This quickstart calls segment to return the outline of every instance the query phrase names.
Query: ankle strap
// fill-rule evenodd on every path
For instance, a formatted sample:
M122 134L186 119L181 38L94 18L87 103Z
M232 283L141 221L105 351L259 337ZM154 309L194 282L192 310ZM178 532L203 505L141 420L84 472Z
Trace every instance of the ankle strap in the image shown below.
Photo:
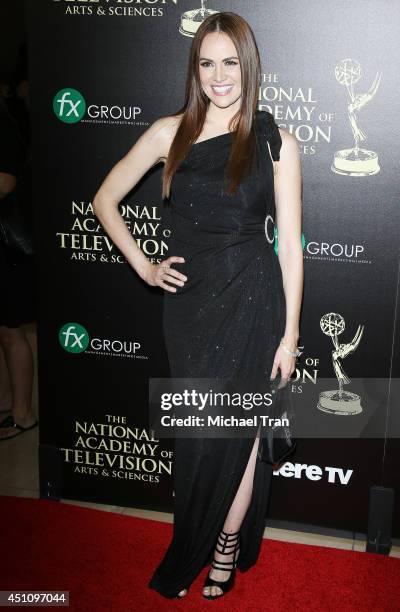
M232 533L228 533L221 529L221 532L224 536L229 537L238 536L240 534L240 530L236 532Z

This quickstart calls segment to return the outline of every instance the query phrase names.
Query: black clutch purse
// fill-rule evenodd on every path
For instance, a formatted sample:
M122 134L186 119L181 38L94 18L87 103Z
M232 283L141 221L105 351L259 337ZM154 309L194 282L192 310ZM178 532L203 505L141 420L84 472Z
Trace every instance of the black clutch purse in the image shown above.
M33 255L35 251L34 245L32 225L27 217L26 210L26 203L23 199L23 191L17 184L16 188L3 199L0 204L0 239L8 257L12 260Z
M260 441L258 451L258 457L260 461L264 461L273 465L277 466L287 460L295 451L297 447L297 441L293 434L295 423L295 414L292 394L288 382L283 386L279 387L281 380L277 375L276 379L270 380L270 389L273 399L271 406L268 409L268 416L271 420L271 425L262 425L260 431Z

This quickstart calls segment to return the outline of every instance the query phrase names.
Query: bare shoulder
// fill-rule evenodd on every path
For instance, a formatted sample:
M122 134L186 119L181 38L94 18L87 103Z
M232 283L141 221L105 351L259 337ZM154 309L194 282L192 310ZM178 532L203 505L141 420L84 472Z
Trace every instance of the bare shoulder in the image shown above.
M278 128L282 141L282 148L283 148L289 153L299 152L298 151L298 142L296 138L291 134L285 130L281 128Z
M301 168L299 146L298 140L286 130L279 128L279 132L281 137L282 143L280 151L280 161L274 163L275 175L275 179L277 182L281 182L281 180L290 179L290 182L301 174Z
M153 122L145 133L147 139L150 145L154 146L160 153L160 161L166 161L170 147L180 123L183 114L178 115L161 117Z
M286 160L290 164L299 164L300 157L299 148L299 144L295 136L283 129L279 128L279 132L281 137L282 143L280 154L280 159L284 164Z

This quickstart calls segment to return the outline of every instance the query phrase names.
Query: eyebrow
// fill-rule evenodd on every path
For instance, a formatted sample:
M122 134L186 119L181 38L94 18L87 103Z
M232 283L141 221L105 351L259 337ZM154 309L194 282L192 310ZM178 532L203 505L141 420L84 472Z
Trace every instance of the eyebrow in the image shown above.
M238 60L239 58L235 56L232 56L230 57L225 58L221 61L224 61L232 59L236 59ZM200 57L199 60L200 62L201 60L214 61L208 58Z

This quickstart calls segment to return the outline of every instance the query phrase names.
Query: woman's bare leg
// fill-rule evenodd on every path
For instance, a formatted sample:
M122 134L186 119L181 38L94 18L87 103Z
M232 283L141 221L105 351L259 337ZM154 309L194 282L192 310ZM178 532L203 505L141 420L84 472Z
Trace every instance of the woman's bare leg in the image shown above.
M31 407L34 370L34 363L32 350L23 328L8 328L4 326L0 326L0 342L4 351L4 356L8 367L10 383L12 392L12 403L11 408L13 417L15 422L23 427L27 427L33 424L36 420ZM5 437L9 437L15 430L12 428L2 428L0 431L0 436Z
M259 442L259 435L257 435L253 445L252 451L245 471L233 502L227 515L223 528L226 533L235 533L239 530L251 501L253 486L255 466ZM212 579L222 582L228 580L230 574L230 570L222 570L211 568L209 574ZM234 555L221 554L215 549L215 557L216 561L220 561L229 562L234 560ZM202 590L205 595L217 595L223 593L219 587L213 586L211 587L206 587Z

